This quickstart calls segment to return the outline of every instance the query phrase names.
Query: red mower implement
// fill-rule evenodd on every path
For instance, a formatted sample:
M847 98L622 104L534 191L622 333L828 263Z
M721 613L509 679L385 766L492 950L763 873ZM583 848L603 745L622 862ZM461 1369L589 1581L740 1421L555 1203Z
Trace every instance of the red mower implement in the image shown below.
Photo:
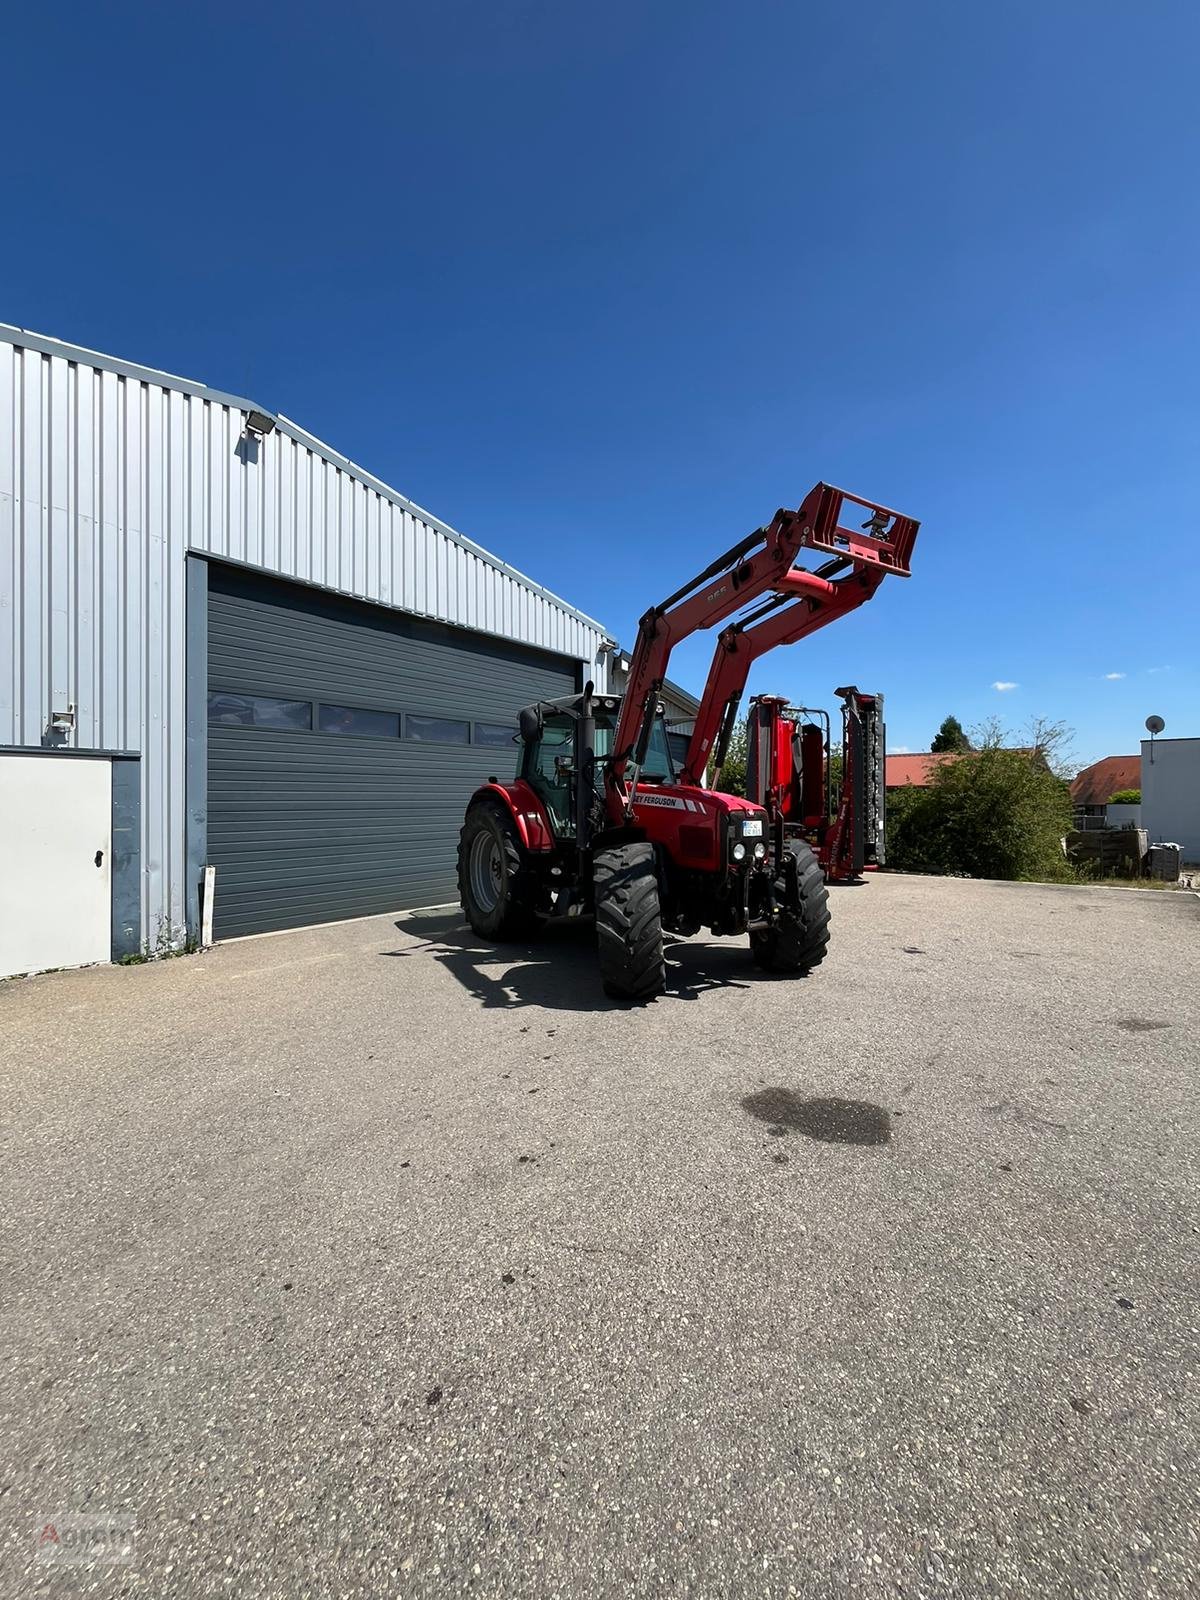
M841 782L834 784L829 712L818 708L792 707L782 697L755 695L750 704L746 796L765 808L774 834L781 830L784 841L807 844L815 853L827 883L859 880L863 872L885 864L885 731L882 695L869 695L848 686L835 691L842 702Z
M807 840L786 828L780 809L703 786L704 768L719 766L752 663L772 648L796 641L866 603L889 573L906 577L919 523L885 507L819 483L796 511L783 510L641 618L624 696L597 694L589 683L581 694L528 707L519 714L519 766L514 782L491 781L472 796L459 839L459 887L471 928L486 938L526 937L540 920L595 915L601 976L608 992L634 1001L652 998L664 985L663 932L748 935L754 958L768 970L800 973L821 961L828 943L828 905L823 870ZM673 647L690 634L725 623L681 771L674 770L659 698ZM839 520L846 504L868 513L862 525L848 529ZM827 557L814 571L797 564L807 549Z

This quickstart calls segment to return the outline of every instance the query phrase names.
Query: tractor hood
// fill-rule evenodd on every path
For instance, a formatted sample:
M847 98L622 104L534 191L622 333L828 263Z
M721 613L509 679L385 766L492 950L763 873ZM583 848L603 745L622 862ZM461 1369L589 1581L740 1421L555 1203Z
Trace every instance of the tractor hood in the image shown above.
M641 809L686 811L711 817L762 816L766 813L762 806L739 796L687 785L645 783L638 786L633 803L635 813Z

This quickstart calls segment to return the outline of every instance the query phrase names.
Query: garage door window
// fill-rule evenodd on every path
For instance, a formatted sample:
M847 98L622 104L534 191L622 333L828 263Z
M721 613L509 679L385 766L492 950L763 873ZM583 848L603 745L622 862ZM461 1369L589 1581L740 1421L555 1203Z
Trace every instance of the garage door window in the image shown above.
M308 701L294 701L268 697L217 692L208 694L208 721L216 724L290 730L312 730L312 704Z
M474 744L496 747L510 747L515 741L515 729L511 726L478 722L474 723Z
M470 726L469 721L408 714L405 717L405 737L410 740L454 744L468 744L470 736Z
M396 713L372 709L323 704L319 707L318 720L319 731L323 733L397 739L400 731L400 715Z

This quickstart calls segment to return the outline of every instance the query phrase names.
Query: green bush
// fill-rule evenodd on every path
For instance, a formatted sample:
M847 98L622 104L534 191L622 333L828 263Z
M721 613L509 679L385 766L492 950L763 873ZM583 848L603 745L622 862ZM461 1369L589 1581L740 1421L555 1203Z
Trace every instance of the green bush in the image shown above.
M1060 843L1071 824L1071 806L1067 784L1024 752L988 747L969 757L939 766L928 788L899 790L888 797L888 864L901 870L1000 879L1069 880L1072 876Z
M1142 797L1140 788L1128 788L1114 792L1109 798L1107 804L1140 805Z

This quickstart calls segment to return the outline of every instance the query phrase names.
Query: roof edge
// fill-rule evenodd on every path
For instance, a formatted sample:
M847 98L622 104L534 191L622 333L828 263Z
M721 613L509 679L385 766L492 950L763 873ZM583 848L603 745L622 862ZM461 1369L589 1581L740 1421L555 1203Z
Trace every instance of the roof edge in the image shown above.
M670 679L663 679L662 689L684 704L689 705L693 714L698 713L701 705L700 699ZM621 669L628 672L628 664L631 660L631 651L612 640L614 658L626 658L627 665Z
M248 413L255 410L274 419L280 431L406 511L480 559L606 638L609 632L603 624L464 535L290 419L254 401L160 369L156 369L0 321L0 342L62 358Z

